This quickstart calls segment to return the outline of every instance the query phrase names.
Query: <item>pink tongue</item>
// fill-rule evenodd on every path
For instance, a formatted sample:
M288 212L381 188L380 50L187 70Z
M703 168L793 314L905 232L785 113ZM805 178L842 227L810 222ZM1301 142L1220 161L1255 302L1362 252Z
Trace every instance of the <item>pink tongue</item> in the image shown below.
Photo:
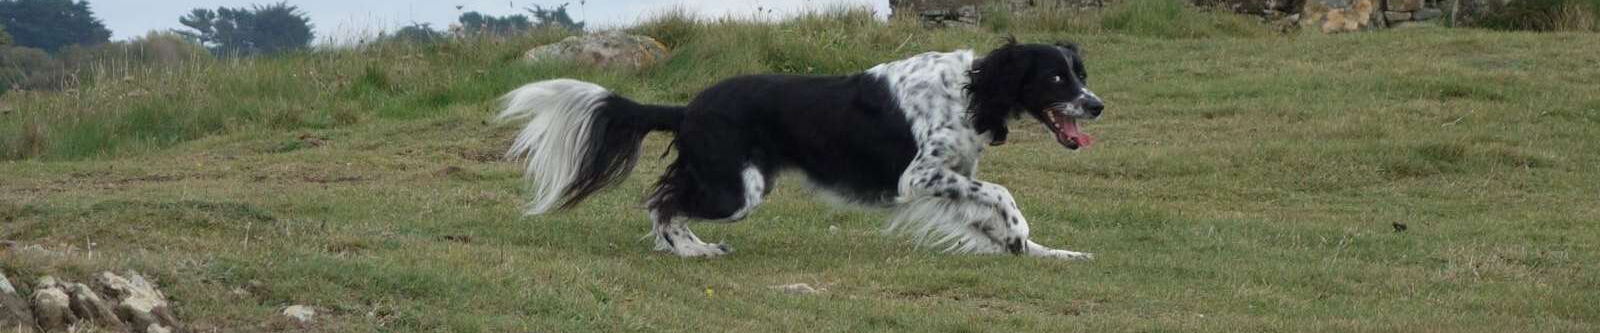
M1075 121L1069 120L1058 123L1058 131L1057 136L1058 140L1065 141L1069 140L1076 143L1079 149L1086 148L1093 144L1094 140L1091 136L1080 131Z

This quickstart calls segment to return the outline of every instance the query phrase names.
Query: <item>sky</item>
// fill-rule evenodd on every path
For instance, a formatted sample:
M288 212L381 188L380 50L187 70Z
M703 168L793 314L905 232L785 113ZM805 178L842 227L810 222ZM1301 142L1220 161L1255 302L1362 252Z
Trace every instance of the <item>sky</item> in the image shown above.
M568 12L577 21L586 22L590 28L625 26L641 18L673 8L680 7L704 17L734 16L744 18L770 19L781 18L811 9L823 9L835 6L870 7L882 16L888 13L888 0L584 0L411 0L96 0L89 0L91 9L113 33L112 40L124 40L143 35L148 31L184 28L177 20L195 8L240 7L284 1L299 8L309 15L319 42L345 42L414 23L428 23L436 29L444 29L464 12L473 11L494 15L527 14L524 9L537 5L548 8L569 2Z

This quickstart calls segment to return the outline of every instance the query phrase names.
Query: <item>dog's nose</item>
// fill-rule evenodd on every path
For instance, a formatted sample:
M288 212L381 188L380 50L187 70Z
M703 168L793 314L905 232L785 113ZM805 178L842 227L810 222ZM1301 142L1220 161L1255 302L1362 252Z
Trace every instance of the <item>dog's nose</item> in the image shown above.
M1085 103L1085 108L1091 116L1096 117L1100 116L1104 110L1104 106L1102 102L1098 100L1092 99Z

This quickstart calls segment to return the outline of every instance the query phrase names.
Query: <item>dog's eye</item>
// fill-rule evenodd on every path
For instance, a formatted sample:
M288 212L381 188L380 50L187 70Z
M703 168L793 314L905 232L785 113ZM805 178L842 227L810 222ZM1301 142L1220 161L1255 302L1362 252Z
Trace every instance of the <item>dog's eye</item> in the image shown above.
M1063 78L1061 76L1057 75L1058 76L1053 76L1051 80L1052 80L1053 83L1059 83L1063 82Z

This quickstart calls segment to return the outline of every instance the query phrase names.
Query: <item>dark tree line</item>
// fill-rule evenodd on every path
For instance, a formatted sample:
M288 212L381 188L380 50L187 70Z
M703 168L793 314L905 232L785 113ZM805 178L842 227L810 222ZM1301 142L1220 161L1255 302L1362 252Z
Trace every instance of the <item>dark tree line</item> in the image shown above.
M499 17L480 13L475 11L466 13L460 16L458 20L465 33L475 35L479 34L498 35L514 35L538 28L547 28L552 27L580 31L584 29L585 23L576 21L571 18L567 10L568 4L564 4L551 8L546 8L536 5L525 10L533 16L518 14Z
M98 18L94 17L87 1L55 0L0 0L0 24L10 36L11 42L18 46L40 49L49 52L56 52L70 45L92 45L108 42L111 33Z
M217 54L240 56L276 53L306 49L315 37L308 17L296 7L282 2L271 5L255 5L250 8L234 8L220 7L215 10L201 8L195 9L185 16L179 18L180 23L194 31L179 31L184 35L199 41Z

